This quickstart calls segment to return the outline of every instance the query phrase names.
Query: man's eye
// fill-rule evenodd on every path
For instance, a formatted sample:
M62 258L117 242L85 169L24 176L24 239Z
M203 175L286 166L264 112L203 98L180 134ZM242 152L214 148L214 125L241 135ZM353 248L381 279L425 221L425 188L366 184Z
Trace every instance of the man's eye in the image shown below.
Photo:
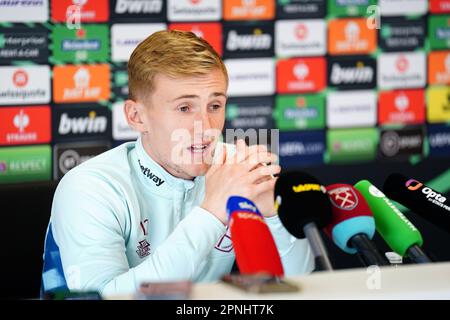
M182 112L188 112L189 111L189 107L187 106L183 106L179 107L179 110Z
M222 106L219 104L215 104L211 106L211 109L215 111L216 110L220 109Z

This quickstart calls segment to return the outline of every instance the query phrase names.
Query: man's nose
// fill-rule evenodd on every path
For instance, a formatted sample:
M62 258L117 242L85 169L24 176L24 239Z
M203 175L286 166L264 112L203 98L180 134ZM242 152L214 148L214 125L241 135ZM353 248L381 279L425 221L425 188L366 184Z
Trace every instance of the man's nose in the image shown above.
M202 130L203 131L213 128L211 126L211 120L209 115L208 112L204 111L200 111L198 116L196 120L197 121L201 124Z

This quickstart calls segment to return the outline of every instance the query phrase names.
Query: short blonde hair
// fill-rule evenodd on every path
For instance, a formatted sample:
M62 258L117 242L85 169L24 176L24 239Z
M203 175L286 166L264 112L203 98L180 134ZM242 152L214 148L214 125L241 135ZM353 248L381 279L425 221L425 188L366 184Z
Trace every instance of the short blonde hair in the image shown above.
M205 75L216 69L221 70L228 84L228 76L226 68L223 62L218 54L208 42L191 32L172 30L165 30L154 33L148 37L137 46L130 57L128 64L128 71L129 99L136 101L139 99L145 100L154 89L154 79L157 74L162 74L173 77L198 76Z

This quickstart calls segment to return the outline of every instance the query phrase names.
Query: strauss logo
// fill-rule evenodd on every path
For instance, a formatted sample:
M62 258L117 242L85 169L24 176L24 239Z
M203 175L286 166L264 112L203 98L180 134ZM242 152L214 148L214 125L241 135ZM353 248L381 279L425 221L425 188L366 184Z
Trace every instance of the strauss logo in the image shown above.
M26 114L25 113L23 109L21 109L18 114L14 117L13 122L15 127L18 128L20 133L23 133L26 127L29 125L30 121L29 116Z

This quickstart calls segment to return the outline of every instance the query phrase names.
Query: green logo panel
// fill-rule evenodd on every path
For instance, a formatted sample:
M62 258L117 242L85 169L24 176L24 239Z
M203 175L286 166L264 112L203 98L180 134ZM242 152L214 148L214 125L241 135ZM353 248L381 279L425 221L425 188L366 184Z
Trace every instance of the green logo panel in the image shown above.
M367 12L367 8L372 5L376 5L378 0L328 0L328 11L331 16L347 17L348 16L354 17L359 16L366 16L373 13Z
M276 104L274 116L275 117L276 125L281 131L318 129L323 129L325 126L325 99L323 95L280 95L276 97Z
M379 136L378 130L375 128L363 128L359 129L347 129L327 130L327 147L328 159L330 163L346 163L370 161L375 160Z
M40 181L51 180L51 147L48 145L38 145L40 146L12 147L0 148L0 183L10 183L21 182Z
M450 48L450 15L444 15L440 16L429 16L429 43L431 49L446 49Z
M74 63L79 62L100 62L107 61L109 56L109 30L107 25L98 24L100 25L83 25L81 29L70 29L63 25L58 25L54 26L52 34L53 46L53 53L54 59L58 62L70 62Z

